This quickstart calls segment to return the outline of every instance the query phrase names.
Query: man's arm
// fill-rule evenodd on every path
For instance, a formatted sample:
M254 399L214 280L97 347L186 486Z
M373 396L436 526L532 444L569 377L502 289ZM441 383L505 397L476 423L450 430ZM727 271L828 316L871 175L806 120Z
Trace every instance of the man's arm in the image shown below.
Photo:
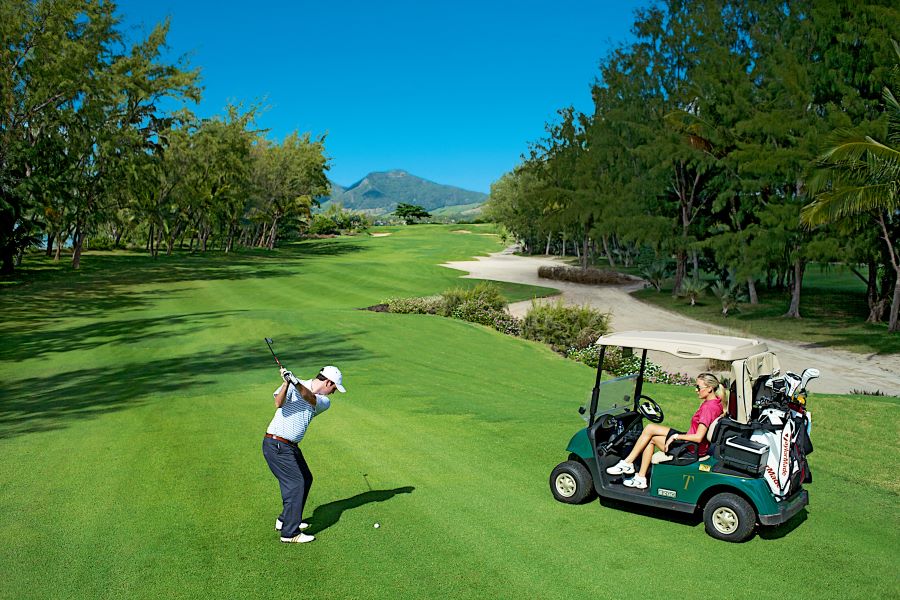
M317 400L316 399L316 395L300 383L293 384L300 394L302 398L315 408ZM275 399L275 405L276 409L281 407L283 405L286 397L289 384L286 379L282 386L277 393ZM287 370L282 367L281 370L282 378L287 371Z

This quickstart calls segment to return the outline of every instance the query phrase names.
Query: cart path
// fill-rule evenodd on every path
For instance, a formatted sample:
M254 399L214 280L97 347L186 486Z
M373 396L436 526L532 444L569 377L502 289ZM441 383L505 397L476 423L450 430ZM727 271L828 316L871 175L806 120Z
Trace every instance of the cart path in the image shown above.
M611 314L611 331L643 330L686 331L750 337L764 340L778 356L783 369L799 373L806 367L818 368L822 375L810 385L812 392L848 393L852 390L879 391L900 397L900 355L860 354L842 350L809 346L764 338L698 321L640 301L631 296L630 292L643 287L643 283L623 286L597 286L542 279L537 274L539 266L557 266L565 263L553 257L530 257L518 256L507 250L471 261L457 261L441 265L468 272L467 278L487 279L556 288L561 295L538 301L557 301L560 297L566 305L587 305ZM669 370L693 374L704 367L698 361L683 360L663 353L651 353L649 357ZM530 300L509 305L510 313L522 317L531 305Z

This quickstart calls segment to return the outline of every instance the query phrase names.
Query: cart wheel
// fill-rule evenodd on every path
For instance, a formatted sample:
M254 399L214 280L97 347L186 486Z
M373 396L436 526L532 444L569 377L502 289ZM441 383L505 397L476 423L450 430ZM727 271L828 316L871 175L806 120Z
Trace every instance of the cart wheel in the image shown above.
M706 532L714 538L731 542L743 542L751 537L756 524L756 513L754 509L744 498L732 493L720 493L710 499L704 509L704 520Z
M581 504L593 496L594 492L592 478L588 469L581 463L574 461L567 461L560 464L552 471L549 482L552 493L558 501L570 504Z

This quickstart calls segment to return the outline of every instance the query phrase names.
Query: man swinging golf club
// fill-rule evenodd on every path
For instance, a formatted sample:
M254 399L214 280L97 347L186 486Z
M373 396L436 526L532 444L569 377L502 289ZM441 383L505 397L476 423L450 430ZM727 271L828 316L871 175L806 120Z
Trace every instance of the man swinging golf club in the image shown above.
M311 420L329 408L331 402L327 396L337 390L344 393L341 370L334 366L326 366L312 380L300 380L278 363L284 383L273 393L276 412L267 429L262 445L263 454L271 471L278 480L283 502L283 510L276 520L275 529L281 532L281 541L287 543L303 543L313 541L315 537L302 532L310 526L302 521L303 510L313 479L308 466L298 445L303 438Z

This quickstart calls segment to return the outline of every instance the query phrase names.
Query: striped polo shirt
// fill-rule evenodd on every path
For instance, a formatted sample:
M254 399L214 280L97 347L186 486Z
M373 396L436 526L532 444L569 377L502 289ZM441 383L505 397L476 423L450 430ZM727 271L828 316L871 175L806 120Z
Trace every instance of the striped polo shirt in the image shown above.
M276 410L275 414L267 429L267 433L299 443L303 438L311 420L315 416L322 413L330 407L330 401L328 396L316 394L316 406L314 407L304 400L297 389L293 384L289 384L284 404ZM301 380L300 384L308 389L312 387L311 380ZM281 385L273 393L273 397L278 395Z

